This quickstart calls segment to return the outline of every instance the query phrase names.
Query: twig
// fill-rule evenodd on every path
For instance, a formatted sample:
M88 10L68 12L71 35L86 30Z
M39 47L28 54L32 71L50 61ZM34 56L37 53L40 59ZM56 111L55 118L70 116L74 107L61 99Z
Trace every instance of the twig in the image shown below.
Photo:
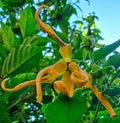
M96 111L95 112L94 118L93 119L91 123L95 123L98 112L100 108L101 104L102 103L98 102Z
M34 95L36 93L34 92L30 94L25 96L24 97L19 99L14 103L7 108L9 110L16 105L26 99Z

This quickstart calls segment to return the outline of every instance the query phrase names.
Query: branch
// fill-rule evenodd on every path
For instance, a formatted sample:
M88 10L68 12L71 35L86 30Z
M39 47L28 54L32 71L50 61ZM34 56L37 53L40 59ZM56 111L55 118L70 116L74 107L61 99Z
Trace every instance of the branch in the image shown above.
M95 123L96 122L96 118L100 108L101 104L102 103L98 102L96 111L95 112L94 118L93 119L91 123Z
M28 98L34 95L36 93L34 92L30 94L23 97L19 99L14 103L7 108L9 110L19 103Z

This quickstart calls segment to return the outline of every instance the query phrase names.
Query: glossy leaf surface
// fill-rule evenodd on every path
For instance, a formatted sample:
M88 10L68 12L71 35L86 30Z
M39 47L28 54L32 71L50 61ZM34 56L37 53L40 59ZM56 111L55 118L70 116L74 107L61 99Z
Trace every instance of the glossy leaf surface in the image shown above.
M71 98L65 97L61 97L57 98L53 103L52 101L50 104L43 106L43 111L46 117L48 123L58 123L59 120L59 123L79 123L80 119L85 112L86 112L87 108L85 103L84 100L81 99L76 97Z
M25 46L22 45L18 47L13 49L11 52L6 58L3 64L2 71L2 75L4 76L9 75L13 74L11 75L16 75L16 73L17 73L28 72L26 71L33 69L31 68L35 67L36 63L37 65L39 60L40 60L41 50L39 47L37 47L29 45Z

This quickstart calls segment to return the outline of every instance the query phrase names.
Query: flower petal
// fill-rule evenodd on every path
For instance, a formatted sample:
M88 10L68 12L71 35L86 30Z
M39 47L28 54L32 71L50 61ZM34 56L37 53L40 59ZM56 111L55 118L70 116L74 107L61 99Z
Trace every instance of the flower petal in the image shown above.
M55 81L54 84L54 88L57 93L64 92L62 93L66 92L66 85L62 82L64 81Z
M56 41L62 46L66 45L67 44L63 42L57 35L50 26L41 21L41 19L39 17L40 11L41 13L42 8L47 8L47 9L50 13L50 9L47 5L43 4L42 4L38 10L37 10L35 14L35 18L38 24L41 28L42 30L46 32L54 39L56 40L54 41Z
M44 83L52 83L54 79L55 80L60 74L63 74L67 67L66 63L62 61L59 61L57 62L53 65L49 66L42 70L37 74L36 81L36 85L37 99L38 102L42 101L42 93L41 84Z
M38 73L36 79L36 88L37 98L37 102L41 102L42 100L42 90L41 86L42 82L42 78L49 70L52 66L49 66L45 68Z
M79 71L83 71L75 62L71 62L70 64L69 62L68 68L70 72Z
M70 97L72 97L74 93L74 85L70 79L70 72L69 71L65 71L65 73L61 81L58 81L54 82L54 88L57 93L60 93L61 92Z
M5 85L9 78L7 78L3 80L1 84L2 89L6 91L13 92L13 91L17 91L27 86L34 85L35 85L35 80L32 80L24 82L19 84L13 88L6 88Z
M78 72L80 71L76 71L72 72L72 73L70 77L71 81L77 86L79 87L83 87L89 80L88 76L87 75L84 71Z
M72 55L72 51L71 46L70 44L67 44L63 46L60 46L59 52L65 61L66 62L71 62Z
M92 78L90 74L88 74L89 80L90 81L86 83L84 87L89 88L92 90L98 99L102 104L108 111L111 117L117 116L116 115L116 114L113 109L109 102L107 100L102 94L100 91L99 93L99 91L96 87L92 85Z
M95 86L91 85L91 87L89 84L89 87L94 93L97 97L98 99L108 111L111 117L117 116L116 115L116 114L113 109L111 105L110 104L102 94L102 93L98 91L98 90Z
M46 71L46 75L43 77L42 78L42 83L48 83L53 81L59 76L64 73L67 68L67 67L66 63L62 61L59 61L57 62L48 69L48 71Z

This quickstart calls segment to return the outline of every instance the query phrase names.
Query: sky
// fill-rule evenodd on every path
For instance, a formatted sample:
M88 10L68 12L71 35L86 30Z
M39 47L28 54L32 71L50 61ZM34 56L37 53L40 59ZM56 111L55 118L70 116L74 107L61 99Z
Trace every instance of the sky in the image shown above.
M96 20L97 28L99 28L101 31L101 35L104 39L104 40L100 42L104 44L109 44L114 42L118 40L119 38L120 40L120 0L89 0L90 2L90 3L89 5L86 1L82 0L81 0L79 5L83 11L83 13L79 11L79 14L82 15L86 15L91 12L96 12L94 13L98 16L99 20Z

